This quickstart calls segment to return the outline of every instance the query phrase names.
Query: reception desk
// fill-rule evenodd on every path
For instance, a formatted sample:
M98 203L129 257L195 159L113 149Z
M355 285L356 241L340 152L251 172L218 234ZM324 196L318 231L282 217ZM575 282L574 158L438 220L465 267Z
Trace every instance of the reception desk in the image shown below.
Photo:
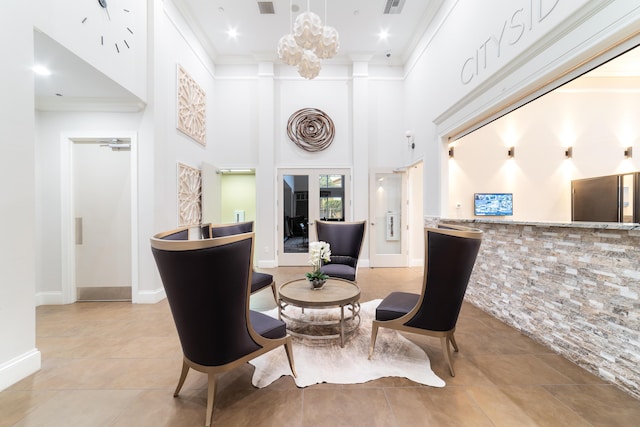
M441 222L475 227L484 231L483 240L466 295L466 300L604 379L616 384L640 399L640 224L620 223L555 223L525 222L484 219L465 220L455 219L426 219L427 225Z

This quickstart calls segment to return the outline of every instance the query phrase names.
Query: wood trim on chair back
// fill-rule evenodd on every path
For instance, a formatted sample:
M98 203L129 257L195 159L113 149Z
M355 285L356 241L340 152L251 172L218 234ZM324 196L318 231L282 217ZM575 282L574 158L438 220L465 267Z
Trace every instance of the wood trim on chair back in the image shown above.
M190 240L190 230L195 233L191 240L206 239L210 237L210 224L197 224L195 225L188 225L177 228L166 232L158 233L155 237L159 239L166 240ZM200 232L198 235L197 230L198 226L200 228Z
M423 284L421 295L416 308L404 317L410 319L405 323L407 326L434 331L449 331L455 328L456 323L467 287L481 243L482 231L465 227L443 224L437 228L426 227L424 231L425 239L425 254Z
M161 238L164 240L188 240L188 231L189 231L188 227L182 227L177 229L176 229L163 233Z

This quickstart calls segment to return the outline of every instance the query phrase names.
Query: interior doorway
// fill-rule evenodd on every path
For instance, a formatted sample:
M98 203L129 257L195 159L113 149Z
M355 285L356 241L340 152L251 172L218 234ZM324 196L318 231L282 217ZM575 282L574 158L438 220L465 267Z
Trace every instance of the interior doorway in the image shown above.
M369 263L370 267L399 267L422 266L424 261L423 178L423 162L420 161L406 168L398 169L383 168L371 170L369 188Z
M251 221L257 222L256 183L256 176L255 169L249 168L219 168L203 161L202 166L202 223L221 224Z
M380 169L370 171L369 198L370 202L369 207L370 231L369 235L370 251L370 267L404 267L408 265L408 233L407 188L407 175L405 170Z
M279 189L278 218L278 266L301 266L308 265L308 254L309 242L318 240L315 234L315 219L334 221L351 221L350 169L281 169L278 174Z
M131 301L131 198L130 149L131 143L129 139L106 140L74 141L72 154L73 164L73 186L75 241L75 276L77 301Z
M76 301L132 301L137 287L137 242L136 205L137 194L136 139L134 134L112 137L62 136L62 247L63 303L72 303Z

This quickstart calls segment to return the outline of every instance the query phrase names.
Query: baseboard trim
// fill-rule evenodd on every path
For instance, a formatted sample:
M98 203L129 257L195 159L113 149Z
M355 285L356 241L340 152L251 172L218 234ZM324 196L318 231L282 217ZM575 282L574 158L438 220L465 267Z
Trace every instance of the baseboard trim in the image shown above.
M278 266L276 261L274 260L259 260L257 263L257 267L260 268L275 268Z
M65 304L63 300L62 292L57 291L55 292L40 292L36 293L35 300L35 306L48 305L60 305Z
M133 295L132 302L140 304L154 304L159 302L166 298L166 294L164 288L160 288L153 291L139 291Z
M30 375L41 369L41 352L35 348L23 354L0 365L0 392Z
M166 294L163 288L152 291L139 291L132 295L132 303L150 304L154 304L161 301L166 298ZM60 305L65 304L62 296L62 292L38 292L35 297L35 306L48 305Z
M410 262L410 267L422 267L424 264L424 260L421 258L417 258L419 259L411 259Z

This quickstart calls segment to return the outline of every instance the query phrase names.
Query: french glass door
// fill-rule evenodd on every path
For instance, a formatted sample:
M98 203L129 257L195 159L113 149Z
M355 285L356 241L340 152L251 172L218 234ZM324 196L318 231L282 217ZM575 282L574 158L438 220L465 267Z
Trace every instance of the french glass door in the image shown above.
M281 169L278 174L279 189L278 258L278 266L301 266L308 265L308 251L309 243L317 240L315 232L315 220L319 219L333 221L349 221L351 217L350 210L351 206L350 189L350 171L346 169Z

